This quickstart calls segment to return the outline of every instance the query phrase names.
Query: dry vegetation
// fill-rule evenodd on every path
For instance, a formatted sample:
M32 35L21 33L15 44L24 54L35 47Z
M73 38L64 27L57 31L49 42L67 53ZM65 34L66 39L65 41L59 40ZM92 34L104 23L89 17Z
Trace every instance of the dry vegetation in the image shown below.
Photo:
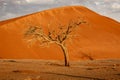
M51 27L53 26L49 25L48 28L47 34L46 35L44 28L43 30L44 25L43 27L39 26L32 26L32 27L30 26L27 31L26 31L24 35L28 38L27 42L33 42L31 43L39 42L38 46L39 45L40 45L44 47L44 46L48 46L53 43L57 44L62 50L64 55L64 60L65 66L69 66L69 57L68 50L66 45L67 45L66 43L69 38L72 42L73 37L74 38L73 36L76 36L76 34L72 34L70 33L75 32L78 27L80 27L81 23L82 24L87 22L83 20L78 17L78 20L76 17L76 19L71 21L65 26L61 24L59 24L61 25L57 24L57 29L54 28L52 31ZM88 54L84 55L90 58L91 59L93 59L88 56L86 55Z
M72 61L70 67L65 67L62 61L58 61L42 60L0 60L0 80L120 80L120 60L102 60L84 61Z

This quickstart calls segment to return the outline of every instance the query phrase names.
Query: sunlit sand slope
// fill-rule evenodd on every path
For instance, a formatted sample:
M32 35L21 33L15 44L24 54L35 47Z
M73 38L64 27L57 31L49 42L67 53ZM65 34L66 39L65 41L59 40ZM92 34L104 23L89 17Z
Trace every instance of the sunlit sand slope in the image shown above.
M41 47L37 44L36 44L32 46L28 46L28 44L25 40L24 34L28 27L31 26L43 26L43 28L46 28L49 23L52 30L58 23L62 25L68 24L71 21L76 19L76 17L78 17L85 20L87 22L86 24L82 24L73 35L79 35L79 37L73 38L71 42L69 40L66 44L69 52L70 58L72 60L89 59L86 55L90 56L94 59L98 59L115 58L120 58L120 23L111 19L100 15L84 7L80 6L69 6L67 7L63 7L52 9L47 10L39 12L24 16L0 22L0 58L5 58L24 59L63 59L63 56L62 51L58 45L53 44L48 47Z

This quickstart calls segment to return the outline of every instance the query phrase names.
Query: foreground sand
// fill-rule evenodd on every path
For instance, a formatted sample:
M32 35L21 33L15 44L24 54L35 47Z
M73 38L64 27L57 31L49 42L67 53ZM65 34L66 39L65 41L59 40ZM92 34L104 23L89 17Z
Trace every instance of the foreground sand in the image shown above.
M71 62L71 66L69 67L64 67L62 61L57 61L39 60L15 60L1 59L0 62L0 80L120 80L120 60L101 60L87 61L83 61Z

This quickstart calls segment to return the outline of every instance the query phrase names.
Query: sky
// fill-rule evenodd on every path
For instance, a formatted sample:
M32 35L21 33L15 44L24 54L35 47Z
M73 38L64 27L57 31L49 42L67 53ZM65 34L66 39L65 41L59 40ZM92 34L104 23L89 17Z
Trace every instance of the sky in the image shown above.
M64 6L73 5L79 5L84 6L100 14L111 18L119 22L120 22L120 0L0 0L0 21L16 17L22 16L27 14L31 14L32 13L37 12L48 9L56 7Z

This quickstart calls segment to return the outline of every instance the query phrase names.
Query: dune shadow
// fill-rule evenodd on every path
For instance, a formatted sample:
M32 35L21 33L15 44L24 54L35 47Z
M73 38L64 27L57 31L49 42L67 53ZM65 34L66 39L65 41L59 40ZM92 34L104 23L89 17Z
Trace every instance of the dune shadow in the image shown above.
M4 62L18 62L15 60L1 60Z
M20 73L22 71L18 70L13 70L12 72L16 73Z
M95 80L104 80L106 79L102 79L90 77L80 76L73 75L67 74L56 73L48 72L44 72L42 73L49 74L53 74L58 75L71 77L78 78L82 78Z
M13 60L9 60L6 62L18 62L14 60Z
M47 63L44 65L48 65L57 66L63 66L64 68L64 65L55 63Z
M116 74L114 74L120 76L120 73Z

